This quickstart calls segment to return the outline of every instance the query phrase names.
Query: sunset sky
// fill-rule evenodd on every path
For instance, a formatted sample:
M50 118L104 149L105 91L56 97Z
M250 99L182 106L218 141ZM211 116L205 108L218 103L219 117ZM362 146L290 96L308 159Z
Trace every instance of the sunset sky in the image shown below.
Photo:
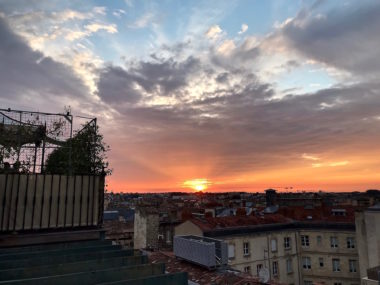
M61 113L68 104L75 115L96 116L106 141L111 147L109 160L114 172L108 180L109 190L116 192L154 191L261 191L270 187L280 190L313 190L350 191L380 188L380 0L306 1L270 0L222 1L124 1L0 0L0 107Z

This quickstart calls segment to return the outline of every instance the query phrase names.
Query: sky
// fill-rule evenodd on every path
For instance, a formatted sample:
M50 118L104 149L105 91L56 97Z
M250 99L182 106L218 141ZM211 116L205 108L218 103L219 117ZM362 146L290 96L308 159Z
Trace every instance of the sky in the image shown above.
M269 187L285 191L294 190L358 191L380 187L380 84L378 80L380 73L380 2L376 0L309 1L265 0L196 1L78 0L0 0L0 107L49 112L61 112L69 105L74 115L98 117L100 129L111 149L108 155L113 174L108 180L108 190L116 192L206 191L261 191Z

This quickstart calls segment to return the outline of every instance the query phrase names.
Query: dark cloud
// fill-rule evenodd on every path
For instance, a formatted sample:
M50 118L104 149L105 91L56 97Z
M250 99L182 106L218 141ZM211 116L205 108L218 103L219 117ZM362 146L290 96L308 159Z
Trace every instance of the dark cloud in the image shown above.
M165 52L169 52L169 53L174 55L175 56L179 56L182 54L191 47L191 41L189 40L185 42L180 42L173 44L169 45L165 44L162 45L161 50ZM158 55L152 54L152 57L156 59L158 59L157 56Z
M180 63L171 58L164 60L153 56L153 61L143 61L136 63L127 62L128 69L115 66L108 66L100 70L100 74L98 84L98 95L106 101L113 104L126 103L137 103L141 98L141 88L151 96L170 96L179 89L185 88L188 83L190 76L200 68L200 61L194 57L190 57Z
M294 60L290 60L280 66L281 70L282 69L288 70L286 71L289 72L294 69L300 67L301 65L298 61Z
M380 136L379 114L380 106L380 86L376 84L363 83L351 86L337 86L310 94L288 95L281 99L273 99L275 93L270 84L261 83L255 75L248 72L235 74L225 69L210 80L217 78L224 83L227 77L237 81L232 85L219 84L212 92L202 94L201 99L167 106L140 106L132 104L124 107L119 106L120 120L126 127L124 131L128 133L123 143L133 149L134 154L149 158L150 163L158 165L164 161L167 167L180 163L182 165L194 165L196 158L204 158L195 163L211 165L210 175L220 176L249 171L256 171L300 163L302 153L328 153L341 156L357 151L357 147L374 147ZM168 66L165 62L152 68L152 85L157 84L157 74L169 74L165 67L161 73L158 68ZM170 62L170 66L180 66L181 63ZM152 66L145 63L137 66ZM182 86L186 86L185 80Z
M116 105L122 103L135 103L139 101L141 97L141 93L136 90L134 85L136 81L136 78L123 69L119 67L113 66L108 66L100 71L99 79L97 87L98 87L98 94L105 102Z
M200 66L200 61L193 57L189 57L184 61L178 62L173 59L165 60L161 60L158 62L142 62L138 64L138 66L131 68L130 71L135 77L137 82L148 92L152 92L155 88L159 87L161 95L169 94L180 88L184 88L186 86L188 77L191 73L197 70Z
M22 101L25 96L33 94L34 98L27 98L37 105L39 100L47 100L65 98L84 98L87 94L87 88L83 85L82 81L75 76L70 68L62 64L55 61L51 57L46 57L40 52L32 50L24 41L24 40L12 32L4 19L0 17L0 98L9 99ZM66 102L68 106L71 102Z
M217 75L217 76L215 80L219 83L227 83L228 81L228 75L230 75L226 72L224 72L222 73Z
M255 46L251 47L252 43L250 43L251 39L247 39L242 45L238 47L234 50L233 55L234 59L241 63L251 62L256 59L260 56L260 51L259 47Z
M317 13L310 14L301 13L294 19L285 25L281 30L280 34L291 47L297 50L307 57L329 65L361 75L367 75L371 73L379 74L380 66L380 51L378 48L380 44L380 37L378 37L378 32L380 28L380 3L376 1L370 4L355 3L353 6L345 7L330 11L322 15ZM275 37L280 36L277 33Z

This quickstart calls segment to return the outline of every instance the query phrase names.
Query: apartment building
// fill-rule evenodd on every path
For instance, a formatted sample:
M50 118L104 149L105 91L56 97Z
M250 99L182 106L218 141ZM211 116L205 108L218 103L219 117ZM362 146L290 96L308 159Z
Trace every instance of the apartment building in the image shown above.
M175 228L175 235L199 235L221 239L228 243L229 259L230 266L243 272L247 272L254 276L258 276L261 269L266 268L271 280L285 284L294 284L359 285L360 283L359 265L355 234L354 210L345 208L336 209L328 208L314 208L305 210L297 209L292 216L289 211L287 216L280 214L281 208L277 213L217 218L206 217L202 219L194 218L183 223Z

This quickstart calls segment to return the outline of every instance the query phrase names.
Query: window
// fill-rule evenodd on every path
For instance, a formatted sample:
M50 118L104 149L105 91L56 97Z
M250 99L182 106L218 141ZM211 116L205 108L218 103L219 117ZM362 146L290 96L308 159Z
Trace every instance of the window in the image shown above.
M243 254L244 256L248 256L249 254L249 244L248 242L244 242L243 245Z
M172 240L171 242L171 231L169 230L167 230L166 238L166 242L167 244L171 244Z
M332 259L333 271L334 272L340 272L340 260L338 259Z
M305 285L313 285L313 282L311 281L306 281L305 279L304 284Z
M347 248L352 249L356 248L355 247L355 239L352 237L347 237Z
M230 259L235 258L235 245L233 244L229 244L228 247L228 256Z
M245 268L244 266L244 272L246 273L250 273L251 271L251 267L250 266L246 266Z
M263 265L261 264L257 264L256 267L257 276L259 276L259 271L260 273L261 268L263 268Z
M301 245L304 246L308 247L310 245L309 240L309 236L307 235L301 235Z
M309 257L304 257L302 258L303 268L306 269L311 269L311 258Z
M277 261L273 261L272 266L272 270L273 276L277 276L278 274L278 263Z
M272 239L271 242L271 251L273 252L277 251L277 240L276 239Z
M320 267L324 267L324 260L321 256L319 259L319 265Z
M330 240L331 248L338 248L338 238L336 237L330 237Z
M287 273L291 273L293 272L292 265L292 259L287 259L286 262L286 267Z
M291 247L291 238L289 237L285 237L284 240L284 248L286 249L290 249Z
M263 267L263 265L261 264L259 264L255 267L257 267L257 276L258 276L260 271Z
M317 237L317 245L322 245L322 238L319 234Z
M349 260L349 272L357 272L356 265L356 260Z

